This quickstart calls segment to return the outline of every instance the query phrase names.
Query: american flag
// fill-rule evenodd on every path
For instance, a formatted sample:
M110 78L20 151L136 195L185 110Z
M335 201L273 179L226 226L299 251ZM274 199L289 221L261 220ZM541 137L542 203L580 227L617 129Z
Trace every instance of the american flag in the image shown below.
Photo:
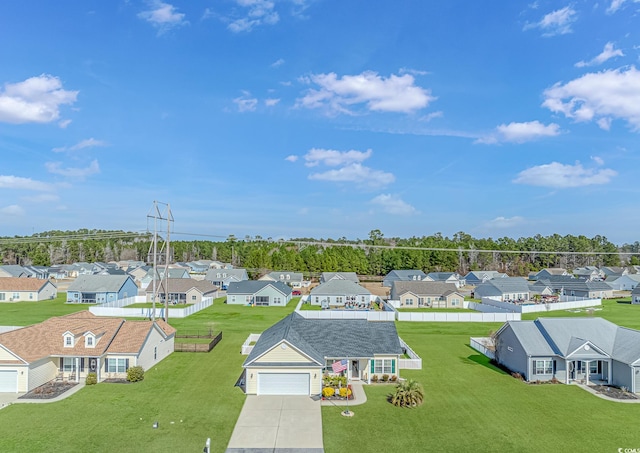
M348 360L344 359L343 360L337 361L332 364L332 369L334 373L339 373L347 369L347 361Z

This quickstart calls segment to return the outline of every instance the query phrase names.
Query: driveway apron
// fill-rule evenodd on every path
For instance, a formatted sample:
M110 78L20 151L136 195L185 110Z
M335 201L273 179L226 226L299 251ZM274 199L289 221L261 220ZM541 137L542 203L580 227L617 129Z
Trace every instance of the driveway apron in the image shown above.
M321 404L319 400L315 400L307 396L264 396L248 395L236 424L226 451L228 453L265 453L269 452L280 453L300 453L304 452L315 453L323 453Z

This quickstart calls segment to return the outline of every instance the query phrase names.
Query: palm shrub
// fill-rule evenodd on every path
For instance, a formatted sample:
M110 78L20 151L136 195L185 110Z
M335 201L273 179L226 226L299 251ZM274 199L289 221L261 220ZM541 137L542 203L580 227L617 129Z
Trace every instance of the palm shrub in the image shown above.
M389 401L394 405L400 407L415 407L423 403L424 397L424 391L421 384L413 380L408 380L399 383L396 387L394 391L389 397Z

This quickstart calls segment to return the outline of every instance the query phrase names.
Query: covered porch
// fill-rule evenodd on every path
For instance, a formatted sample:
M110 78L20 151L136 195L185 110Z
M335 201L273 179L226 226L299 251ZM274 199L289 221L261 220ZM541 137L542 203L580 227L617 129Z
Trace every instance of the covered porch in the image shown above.
M80 379L85 379L88 373L96 373L97 381L101 382L100 369L101 361L99 357L58 357L58 373L56 376L55 380L75 382L80 382Z
M566 373L566 384L573 382L582 383L586 385L592 384L611 385L611 358L604 359L602 358L586 359L582 358L580 359L565 359Z

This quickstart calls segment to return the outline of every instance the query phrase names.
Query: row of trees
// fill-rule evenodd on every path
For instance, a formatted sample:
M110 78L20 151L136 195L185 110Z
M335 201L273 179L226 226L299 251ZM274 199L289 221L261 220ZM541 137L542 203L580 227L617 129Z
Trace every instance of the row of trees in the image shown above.
M276 241L259 237L239 239L231 235L224 241L171 241L171 255L174 261L190 261L202 259L213 259L247 268L255 274L275 269L299 271L312 275L325 271L352 271L362 275L382 276L394 269L420 269L426 272L437 271L456 271L464 275L471 270L497 270L513 275L523 275L547 267L562 267L571 269L585 265L610 266L639 263L635 253L640 253L639 242L618 247L602 236L592 237L565 235L537 236L517 239L507 238L475 238L463 232L456 233L450 238L437 233L429 236L402 238L385 238L381 230L372 230L366 240L331 240L304 238ZM0 238L0 250L3 264L41 265L64 264L79 262L134 260L148 261L152 238L147 234L131 233L120 231L80 230L76 231L50 231L27 237Z

